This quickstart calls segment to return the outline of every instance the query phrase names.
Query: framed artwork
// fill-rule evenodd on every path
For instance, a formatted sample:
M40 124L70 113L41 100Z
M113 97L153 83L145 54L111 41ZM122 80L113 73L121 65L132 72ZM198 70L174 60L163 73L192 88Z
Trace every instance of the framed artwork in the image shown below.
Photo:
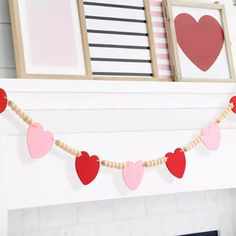
M149 0L144 0L83 0L86 22L86 26L88 35L89 47L93 78L96 79L117 79L134 80L157 80L159 77L158 72L153 34L151 22L151 17L149 9Z
M88 54L87 40L84 27L83 17L82 4L78 5L77 0L9 0L10 11L13 35L14 47L16 62L17 77L32 78L88 78L91 74L91 67Z
M229 39L224 6L220 4L207 4L192 2L187 2L171 0L163 0L163 9L165 17L165 22L167 33L169 49L171 53L171 65L174 72L174 76L177 81L222 81L227 82L234 81L235 75Z

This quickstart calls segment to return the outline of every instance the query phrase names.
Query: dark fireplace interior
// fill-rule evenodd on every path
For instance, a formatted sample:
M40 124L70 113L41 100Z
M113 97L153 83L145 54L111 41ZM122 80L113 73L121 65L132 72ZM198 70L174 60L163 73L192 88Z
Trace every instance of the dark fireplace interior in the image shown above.
M219 236L218 231L209 231L207 232L195 233L191 234L179 235L180 236Z

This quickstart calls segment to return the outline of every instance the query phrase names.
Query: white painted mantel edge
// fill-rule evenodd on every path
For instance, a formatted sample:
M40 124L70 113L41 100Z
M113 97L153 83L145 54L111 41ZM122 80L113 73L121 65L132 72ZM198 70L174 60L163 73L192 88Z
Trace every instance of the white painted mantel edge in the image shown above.
M11 92L65 92L98 93L175 93L187 93L194 94L192 93L221 94L232 93L236 91L236 83L226 83L208 82L204 83L192 82L170 82L148 81L115 81L81 80L56 80L34 79L1 79L0 85L8 91Z

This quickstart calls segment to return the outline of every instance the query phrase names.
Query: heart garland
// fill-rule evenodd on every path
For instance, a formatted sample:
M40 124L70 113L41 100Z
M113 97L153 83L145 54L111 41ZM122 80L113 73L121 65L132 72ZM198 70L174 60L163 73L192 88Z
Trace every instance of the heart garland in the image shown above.
M138 160L135 164L131 161L126 162L125 164L121 163L106 161L100 161L96 155L91 156L86 152L81 152L81 155L76 157L75 162L75 168L79 178L84 185L90 184L97 176L100 169L100 162L104 166L114 168L123 169L123 179L128 188L133 191L137 189L143 179L144 167L151 167L159 164L166 163L166 166L172 175L178 178L182 178L185 172L186 166L186 161L185 152L191 150L195 141L181 149L182 148L177 148L174 153L168 152L164 158L143 162ZM29 125L27 136L27 143L30 155L34 159L40 158L48 154L54 143L53 133L44 130L41 124L37 123ZM208 128L203 129L201 135L201 140L206 147L211 150L217 150L219 146L221 137L219 123L211 122ZM25 119L25 113L19 114L19 107L11 101L8 103L6 92L0 88L0 113L4 111L7 105L28 124L29 124ZM228 114L232 109L232 112L236 113L236 95L230 99L230 103L221 114L220 120ZM71 154L76 152L68 145L62 142L61 145L57 145L57 146Z

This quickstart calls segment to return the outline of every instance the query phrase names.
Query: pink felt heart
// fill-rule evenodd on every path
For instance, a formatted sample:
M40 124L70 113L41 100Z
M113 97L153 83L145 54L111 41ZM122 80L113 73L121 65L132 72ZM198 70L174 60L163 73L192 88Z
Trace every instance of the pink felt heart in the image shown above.
M43 129L42 125L38 123L35 123L28 127L27 141L29 152L32 158L36 159L45 156L51 149L53 145L53 134L50 132L45 132Z
M220 144L221 136L220 128L218 124L213 122L211 123L210 123L209 127L202 130L202 139L203 143L208 149L213 150L217 150Z
M143 163L142 161L137 161L139 162L134 163L130 161L125 163L127 164L123 170L123 175L124 181L130 190L131 190L135 191L141 182L143 177L144 168Z

